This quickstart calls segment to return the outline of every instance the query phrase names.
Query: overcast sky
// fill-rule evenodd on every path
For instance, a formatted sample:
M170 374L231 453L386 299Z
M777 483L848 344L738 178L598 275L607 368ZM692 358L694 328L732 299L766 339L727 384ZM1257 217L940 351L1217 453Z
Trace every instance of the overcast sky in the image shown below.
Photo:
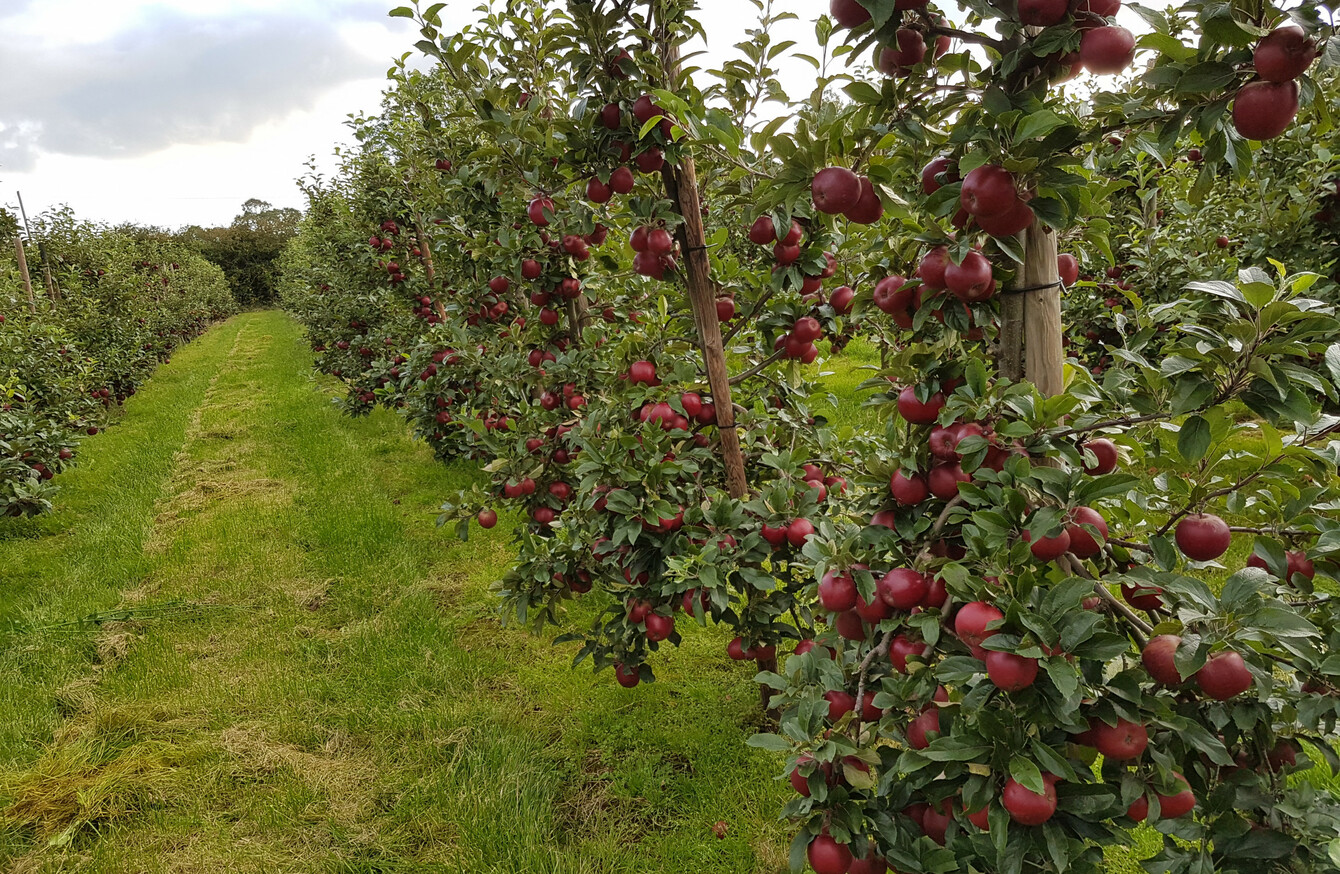
M391 59L410 49L418 35L411 21L387 18L390 0L0 0L0 204L13 205L20 190L30 215L66 202L82 217L107 222L131 221L168 227L228 224L247 198L258 197L279 206L303 206L294 182L311 154L329 165L333 145L348 138L344 123L349 113L376 111ZM709 62L718 62L757 20L748 0L709 0L699 14L713 40ZM813 47L813 13L778 34ZM807 66L799 63L783 77L792 95L808 93ZM473 18L477 0L454 0L443 20ZM805 0L817 12L828 7L822 0Z

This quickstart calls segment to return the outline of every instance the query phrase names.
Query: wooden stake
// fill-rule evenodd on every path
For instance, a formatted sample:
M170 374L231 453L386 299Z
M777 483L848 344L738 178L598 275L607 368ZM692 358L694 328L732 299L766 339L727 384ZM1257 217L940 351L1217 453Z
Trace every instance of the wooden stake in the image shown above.
M27 297L30 313L35 315L37 310L34 293L25 253L22 237L15 236L13 241L20 273Z
M716 414L728 492L735 498L744 498L748 492L744 462L735 425L729 375L715 302L715 287L711 279L695 164L691 155L684 154L677 168L666 161L662 175L669 199L676 204L683 221L677 232L683 258L683 269ZM663 34L662 47L669 91L676 90L680 73L679 49Z
M1020 287L1036 289L1017 296L1024 298L1024 330L1025 376L1045 396L1053 396L1063 392L1063 342L1059 280L1057 261L1057 241L1055 233L1040 223L1036 223L1024 233L1025 261L1020 273Z
M421 216L416 215L415 231L421 260L425 270L425 277L430 288L436 291L435 280L435 270L432 258L431 250L428 244L428 238L423 228ZM434 293L432 297L432 303L437 314L444 324L447 320L447 314L438 294Z

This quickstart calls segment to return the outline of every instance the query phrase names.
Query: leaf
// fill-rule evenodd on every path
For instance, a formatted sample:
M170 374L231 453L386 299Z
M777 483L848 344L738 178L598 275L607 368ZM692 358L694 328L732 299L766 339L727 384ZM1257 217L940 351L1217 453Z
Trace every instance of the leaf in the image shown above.
M1259 593L1267 578L1266 572L1259 568L1245 568L1229 577L1220 595L1220 601L1223 609L1236 611L1247 605L1250 600Z
M791 743L781 736L770 733L757 733L746 740L746 746L777 752L787 751L791 749Z
M1199 462L1204 456L1209 447L1211 440L1211 430L1208 421L1199 415L1193 415L1183 423L1179 432L1177 444L1178 452L1185 461L1192 463Z
M1009 770L1010 775L1014 780L1033 792L1040 795L1045 794L1045 787L1039 767L1031 760L1021 756L1016 756L1010 760Z
M388 13L388 17L392 17L413 19L415 14L413 9L409 7L398 7L393 9Z
M1021 119L1016 127L1014 139L1018 142L1034 139L1045 135L1067 124L1066 120L1052 110L1044 109L1033 113Z

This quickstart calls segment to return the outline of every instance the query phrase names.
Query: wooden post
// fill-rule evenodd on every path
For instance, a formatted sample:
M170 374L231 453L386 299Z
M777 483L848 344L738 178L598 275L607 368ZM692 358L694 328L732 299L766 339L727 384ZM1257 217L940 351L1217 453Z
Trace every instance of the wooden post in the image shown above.
M425 270L425 277L430 288L436 291L435 280L435 270L431 250L428 244L428 237L423 228L422 217L416 214L415 219L415 228L416 238L420 252L420 258ZM447 320L447 316L439 295L435 293L431 297L436 313L444 324Z
M683 154L678 167L666 162L661 172L669 200L675 203L683 221L677 232L683 259L682 265L716 414L728 492L733 498L744 498L748 492L743 456L735 426L735 417L720 325L715 306L715 288L711 278L695 163L691 155ZM681 71L679 51L663 28L660 35L668 90L677 92Z
M26 294L30 313L35 315L37 311L34 293L25 254L24 245L21 237L15 236L13 241L20 273Z
M1022 297L1024 305L1023 319L1025 363L1025 377L1045 396L1053 396L1063 392L1063 342L1059 277L1057 261L1057 239L1054 232L1038 221L1023 234L1025 245L1025 258L1019 277L1020 287L1034 289L1013 297Z
M41 240L34 237L39 249L39 253L42 261L45 281L45 286L49 299L54 303L60 300L59 289L53 278L46 246ZM26 209L20 192L16 192L26 233L32 234L31 226L26 213Z
M1024 377L1023 341L1024 312L1025 306L1024 295L1020 293L1013 293L1002 296L1000 306L1000 331L998 343L998 369L1000 376L1013 382L1021 381ZM1024 271L1022 269L1015 282L1016 288L1024 288L1028 286L1023 280Z

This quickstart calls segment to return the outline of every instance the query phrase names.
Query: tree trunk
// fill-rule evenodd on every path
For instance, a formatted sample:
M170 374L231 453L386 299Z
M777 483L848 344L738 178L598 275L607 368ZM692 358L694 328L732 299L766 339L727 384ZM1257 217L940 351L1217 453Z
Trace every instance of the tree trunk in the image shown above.
M1063 348L1059 278L1057 266L1057 241L1055 233L1038 222L1024 232L1025 260L1020 271L1019 287L1034 289L1012 297L1023 298L1023 317L1025 364L1024 376L1045 396L1053 396L1063 392Z
M30 313L35 315L37 310L32 282L27 263L25 250L21 237L17 236L13 239L20 274L26 294Z

